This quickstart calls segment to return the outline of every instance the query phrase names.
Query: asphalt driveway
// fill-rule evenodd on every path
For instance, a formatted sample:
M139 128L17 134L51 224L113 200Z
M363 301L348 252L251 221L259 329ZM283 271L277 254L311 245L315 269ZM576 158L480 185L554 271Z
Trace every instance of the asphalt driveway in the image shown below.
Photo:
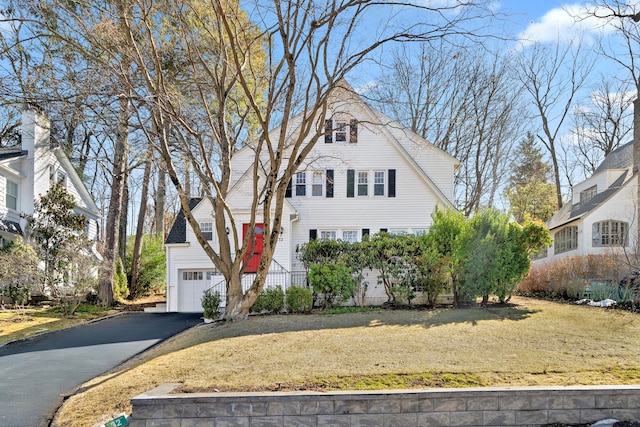
M147 313L136 312L121 315L65 330L54 332L27 340L9 344L0 348L0 427L37 427L49 425L49 418L62 402L64 396L84 382L107 371L135 355L168 338L201 322L201 314L158 313Z

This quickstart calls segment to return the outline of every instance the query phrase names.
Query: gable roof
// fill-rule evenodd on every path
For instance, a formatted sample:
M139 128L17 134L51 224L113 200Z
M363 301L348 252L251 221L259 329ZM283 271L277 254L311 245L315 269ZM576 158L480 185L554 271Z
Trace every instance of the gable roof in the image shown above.
M165 241L165 245L166 244L186 243L186 237L187 227L186 220L183 209L181 208L178 213L175 219L171 229ZM201 202L202 198L191 198L189 201L189 208L192 210Z
M395 121L366 103L345 80L340 79L328 97L328 105L339 104L353 106L357 105L363 113L370 117L362 122L370 122L377 125L390 144L407 163L421 178L426 185L435 195L438 200L448 206L453 206L452 202L442 191L430 176L428 171L417 161L418 151L426 148L436 151L454 164L454 169L459 166L459 161L454 157L399 123ZM290 120L290 123L295 124L289 133L294 136L299 130L301 113ZM249 170L245 170L232 184L232 190L244 178ZM400 129L406 138L397 138L390 129ZM253 150L252 144L247 144L235 155L238 156L242 152ZM281 128L277 127L268 133L277 134L281 133Z
M85 210L93 214L98 218L102 215L95 202L75 168L71 163L67 155L61 147L55 147L51 149L54 154L61 165L63 165L68 177L74 182L74 185L80 196L87 206L87 209L83 209L79 206L76 207L79 209Z
M627 177L629 174L629 170L625 170L607 189L595 195L592 199L585 203L580 203L572 205L569 203L565 204L553 217L548 220L547 225L550 230L554 229L581 218L594 209L602 204L618 191L627 181Z

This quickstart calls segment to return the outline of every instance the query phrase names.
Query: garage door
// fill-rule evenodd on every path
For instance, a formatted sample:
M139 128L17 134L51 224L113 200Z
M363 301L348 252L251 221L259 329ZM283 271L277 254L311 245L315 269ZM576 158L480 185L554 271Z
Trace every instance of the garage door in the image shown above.
M178 303L178 312L203 312L201 304L201 297L204 291L211 286L210 274L207 281L207 271L203 270L179 270Z

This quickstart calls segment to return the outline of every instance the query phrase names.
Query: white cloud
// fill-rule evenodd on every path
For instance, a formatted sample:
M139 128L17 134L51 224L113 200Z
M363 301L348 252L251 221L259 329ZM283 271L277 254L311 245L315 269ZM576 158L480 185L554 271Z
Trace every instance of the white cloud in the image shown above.
M563 42L567 43L579 39L588 43L593 41L594 36L600 36L610 33L614 30L606 19L597 18L588 13L589 10L593 11L595 7L589 4L581 3L583 4L567 4L560 8L555 8L550 10L537 21L531 23L518 37L523 46L538 42Z

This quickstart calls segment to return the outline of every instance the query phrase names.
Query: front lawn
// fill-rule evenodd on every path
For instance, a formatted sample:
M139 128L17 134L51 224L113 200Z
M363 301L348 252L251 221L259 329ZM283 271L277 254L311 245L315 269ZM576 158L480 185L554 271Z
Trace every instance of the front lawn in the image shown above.
M420 310L386 310L342 314L255 316L244 322L204 325L191 329L129 362L110 373L85 384L79 393L68 400L59 414L55 426L89 426L131 410L129 399L164 382L181 382L183 391L372 389L528 385L627 384L640 382L640 316L634 313L515 297L512 305L485 308Z

